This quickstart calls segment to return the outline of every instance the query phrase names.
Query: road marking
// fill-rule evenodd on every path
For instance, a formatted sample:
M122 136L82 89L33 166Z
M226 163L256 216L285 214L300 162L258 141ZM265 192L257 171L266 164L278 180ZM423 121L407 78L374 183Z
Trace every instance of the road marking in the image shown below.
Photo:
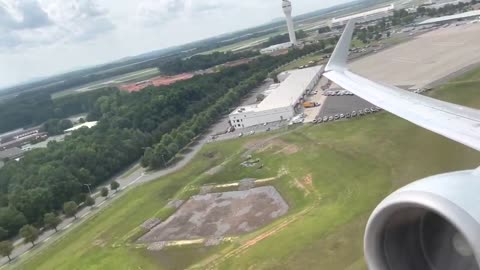
M97 206L99 206L103 205L106 201L104 201Z
M79 218L83 218L89 214L91 213L89 212L86 213Z
M49 237L44 240L42 241L45 242L46 242L50 240L50 237Z
M71 223L67 225L63 228L65 230L69 228L73 223Z
M27 251L18 256L19 257L20 257L29 253L31 250L27 250Z

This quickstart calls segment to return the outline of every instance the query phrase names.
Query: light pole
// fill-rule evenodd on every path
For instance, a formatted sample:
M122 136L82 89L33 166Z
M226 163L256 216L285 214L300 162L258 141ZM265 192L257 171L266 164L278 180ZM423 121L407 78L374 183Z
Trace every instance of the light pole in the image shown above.
M163 153L162 156L161 154L164 165L164 168L167 168L167 164L165 160Z
M84 184L82 185L87 186L91 197L92 197L91 187L90 189L91 184Z

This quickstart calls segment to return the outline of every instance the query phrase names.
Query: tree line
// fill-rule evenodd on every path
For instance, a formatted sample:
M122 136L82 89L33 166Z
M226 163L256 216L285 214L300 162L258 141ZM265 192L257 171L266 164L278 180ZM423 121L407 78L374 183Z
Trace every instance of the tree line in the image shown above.
M36 92L22 94L0 106L0 131L1 133L20 128L39 125L50 119L62 119L76 114L85 113L92 109L97 99L102 96L109 95L117 90L114 88L106 88L100 90L71 95L54 99L48 93Z
M158 68L162 73L169 74L176 74L194 71L207 69L227 62L234 61L255 56L258 55L258 52L252 51L243 52L235 53L229 51L227 52L215 52L210 54L202 55L196 55L186 59L178 58L165 62L158 66Z
M263 48L278 44L285 43L290 41L289 34L287 33L285 34L277 35L269 38L269 40L261 44L260 46ZM305 31L301 30L295 32L296 34L297 39L301 39L307 37L307 35Z

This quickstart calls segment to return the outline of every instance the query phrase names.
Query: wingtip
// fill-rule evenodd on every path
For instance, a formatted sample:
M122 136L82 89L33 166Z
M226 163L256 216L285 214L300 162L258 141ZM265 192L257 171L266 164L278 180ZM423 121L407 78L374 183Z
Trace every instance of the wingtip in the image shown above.
M339 40L335 49L324 71L330 71L334 70L339 71L347 69L347 63L349 51L351 44L355 27L356 22L354 20L350 20L347 24L343 33Z

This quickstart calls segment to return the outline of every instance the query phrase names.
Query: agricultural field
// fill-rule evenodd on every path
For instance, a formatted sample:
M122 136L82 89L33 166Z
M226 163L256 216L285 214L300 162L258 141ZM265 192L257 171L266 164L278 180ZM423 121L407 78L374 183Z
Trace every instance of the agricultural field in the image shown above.
M208 144L185 169L147 184L140 186L125 194L107 208L43 250L26 255L15 269L238 269L296 269L367 270L363 258L363 231L369 215L375 206L392 191L408 183L434 174L477 167L480 162L480 153L418 127L385 112L354 120L334 122L321 125L310 125L223 142ZM254 232L236 237L230 241L211 247L196 245L185 247L173 247L158 251L151 251L133 244L145 232L138 228L148 219L157 218L163 220L174 213L173 209L164 207L172 200L185 200L198 193L205 184L228 184L246 178L264 179L276 178L268 184L275 187L290 207L287 214ZM431 92L434 97L480 109L480 70L476 70ZM258 160L263 166L246 167L239 164L250 158Z

